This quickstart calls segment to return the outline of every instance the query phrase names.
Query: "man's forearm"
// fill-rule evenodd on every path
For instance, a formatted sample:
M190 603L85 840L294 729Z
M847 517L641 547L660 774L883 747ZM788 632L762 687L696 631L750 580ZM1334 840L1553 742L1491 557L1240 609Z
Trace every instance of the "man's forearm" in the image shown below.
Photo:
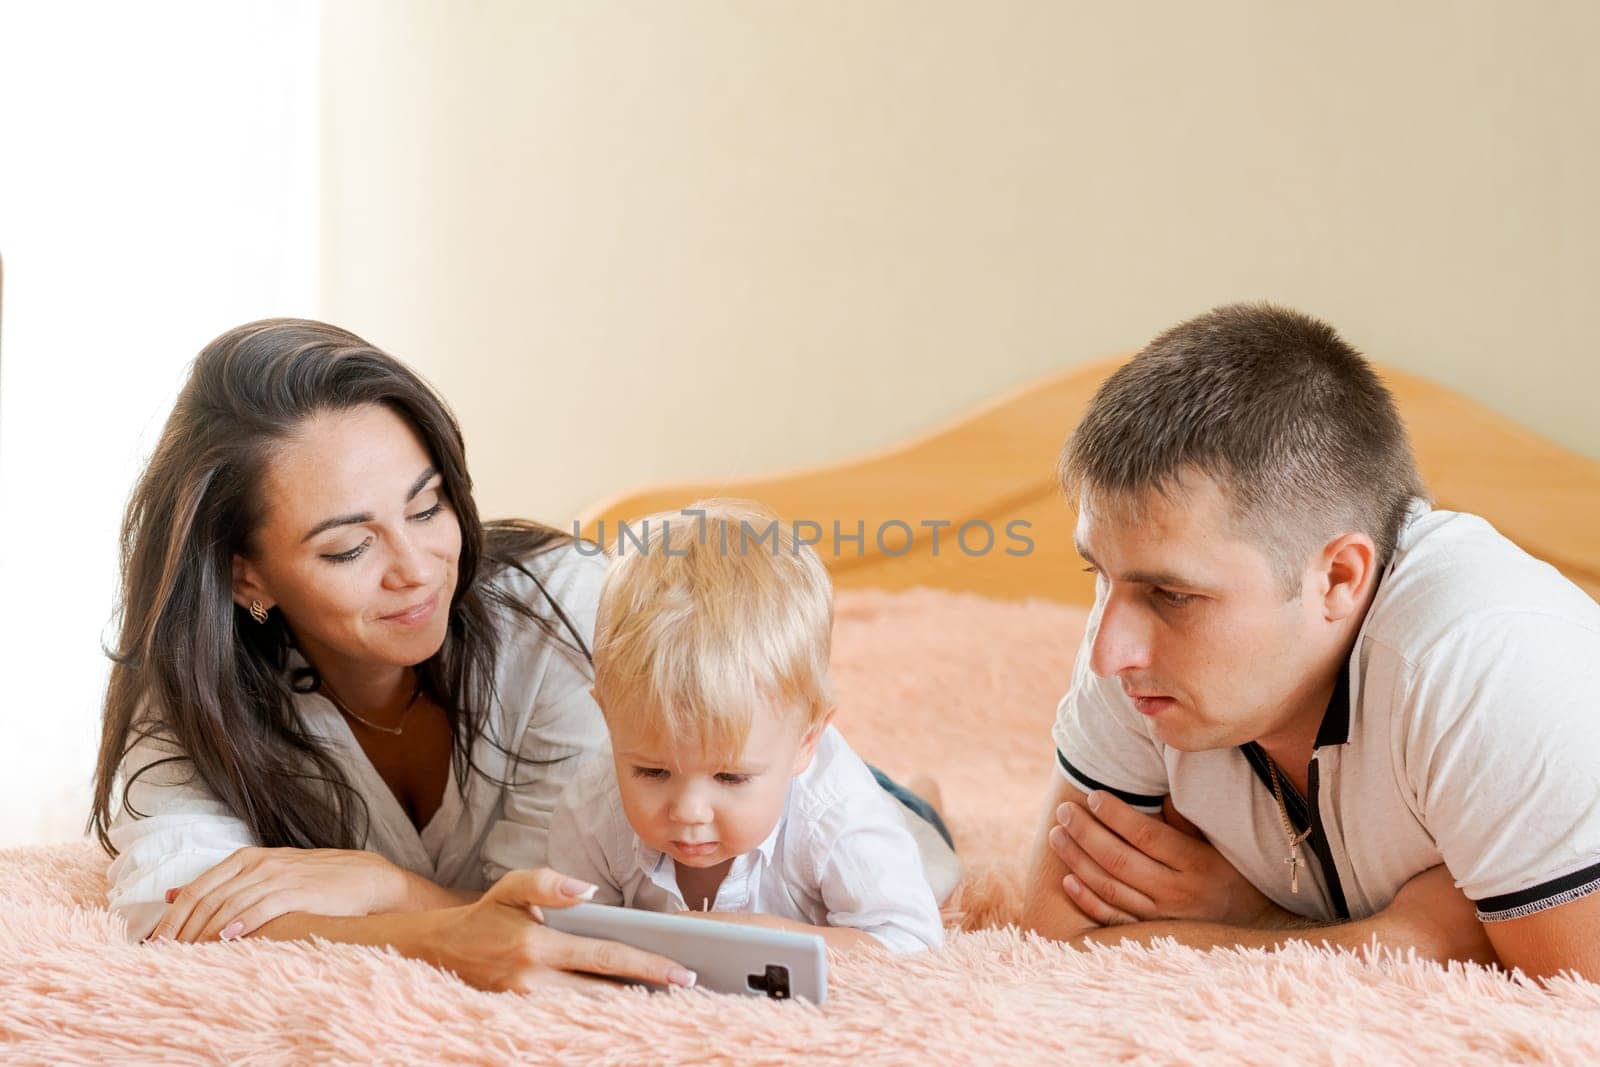
M1256 928L1238 927L1215 923L1180 920L1164 920L1095 928L1070 939L1071 943L1080 946L1090 944L1115 945L1127 942L1148 945L1159 939L1171 939L1182 945L1202 949L1218 947L1275 948L1293 942L1325 942L1352 947L1350 929L1360 924L1352 923L1330 925L1296 917L1296 921ZM1371 939L1370 933L1354 935L1362 945Z
M1075 938L1072 943L1079 946L1090 944L1115 945L1130 941L1146 945L1164 937L1191 948L1242 948L1275 949L1294 943L1357 949L1374 945L1399 950L1414 949L1420 957L1444 962L1454 957L1448 946L1436 939L1423 935L1409 923L1384 913L1359 920L1329 923L1276 911L1269 925L1248 928L1205 922L1165 920L1094 929Z

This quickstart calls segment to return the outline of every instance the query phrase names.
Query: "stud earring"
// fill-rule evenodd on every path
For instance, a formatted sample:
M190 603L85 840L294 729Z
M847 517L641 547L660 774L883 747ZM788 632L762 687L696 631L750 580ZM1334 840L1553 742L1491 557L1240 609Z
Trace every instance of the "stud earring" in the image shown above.
M268 616L268 612L260 600L257 599L252 601L248 610L250 615L257 624L264 624L267 620Z

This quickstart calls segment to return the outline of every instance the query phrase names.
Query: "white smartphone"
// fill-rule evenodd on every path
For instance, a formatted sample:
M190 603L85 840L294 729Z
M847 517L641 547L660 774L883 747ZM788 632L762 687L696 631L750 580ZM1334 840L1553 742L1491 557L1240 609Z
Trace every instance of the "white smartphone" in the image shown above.
M598 904L581 904L563 908L541 908L546 927L571 934L619 942L672 959L696 973L698 986L720 992L762 996L779 1000L802 998L820 1005L826 1000L826 946L821 936Z

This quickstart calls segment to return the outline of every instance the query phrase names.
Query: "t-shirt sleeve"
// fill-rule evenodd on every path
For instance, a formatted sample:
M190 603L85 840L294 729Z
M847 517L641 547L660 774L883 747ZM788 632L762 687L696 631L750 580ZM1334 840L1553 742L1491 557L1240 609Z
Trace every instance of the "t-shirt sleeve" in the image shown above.
M128 939L138 941L148 936L166 909L165 890L184 886L239 849L260 844L245 824L203 784L181 749L161 735L158 727L146 727L145 734L130 747L121 765L125 800L108 830L109 841L118 854L107 870L109 910L126 922Z
M1158 813L1169 790L1167 769L1158 744L1149 736L1142 718L1115 681L1097 677L1089 667L1090 652L1099 621L1099 606L1091 614L1074 668L1071 688L1059 703L1053 732L1056 766L1065 779L1083 791L1102 790L1118 797L1130 806L1149 813Z
M1516 919L1600 891L1600 715L1594 712L1593 695L1600 685L1600 633L1574 622L1498 616L1456 632L1395 683L1405 688L1399 727L1404 766L1423 822L1462 891L1476 903L1481 921ZM1538 640L1528 640L1529 626L1537 627Z
M485 880L491 883L511 869L546 866L550 826L560 795L585 757L603 748L607 737L602 714L591 695L592 673L582 655L561 647L529 621L520 620L517 646L511 653L528 655L530 649L541 650L542 669L532 672L507 671L500 698L510 706L528 709L510 719L523 724L516 740L517 759L497 817L487 836L482 850ZM604 560L584 557L564 548L565 556L546 579L546 588L578 630L586 646L591 647L599 592L605 573ZM537 610L548 608L539 604L536 592L527 594Z

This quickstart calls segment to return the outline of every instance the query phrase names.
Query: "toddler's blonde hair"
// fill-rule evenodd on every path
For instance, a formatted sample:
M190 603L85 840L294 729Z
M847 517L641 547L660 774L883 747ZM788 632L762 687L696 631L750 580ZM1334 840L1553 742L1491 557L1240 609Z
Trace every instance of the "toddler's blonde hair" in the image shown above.
M798 708L807 728L822 722L834 706L828 671L833 609L831 582L819 557L808 545L800 545L773 512L745 500L708 500L632 523L612 547L613 562L599 601L594 650L596 698L613 726L622 716L652 739L670 745L697 743L703 758L732 758L743 750L756 708Z

